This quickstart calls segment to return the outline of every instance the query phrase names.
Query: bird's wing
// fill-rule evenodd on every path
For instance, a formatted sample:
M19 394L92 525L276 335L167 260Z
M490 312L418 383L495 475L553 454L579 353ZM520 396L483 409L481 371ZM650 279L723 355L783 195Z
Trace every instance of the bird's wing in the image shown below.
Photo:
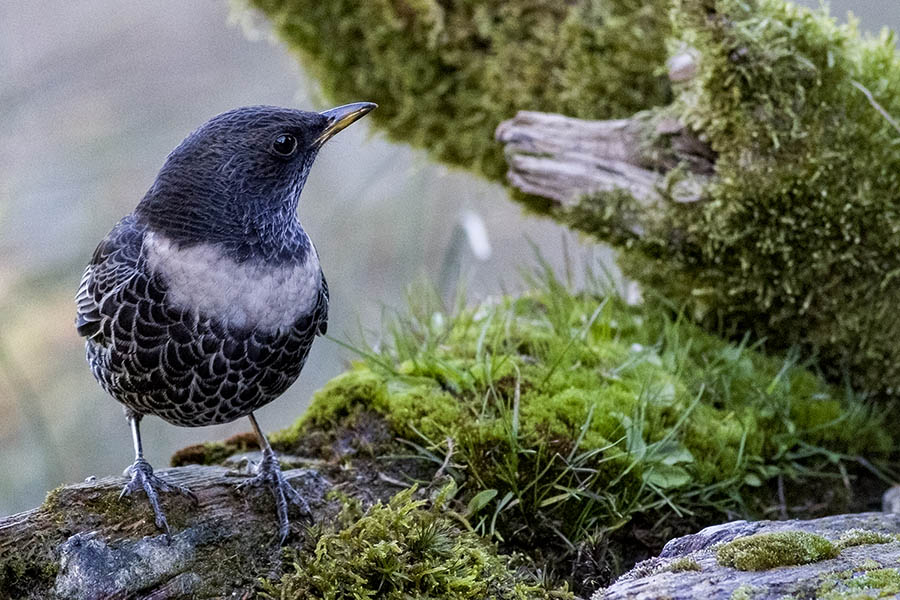
M321 275L321 287L317 303L315 310L318 323L316 331L317 335L323 335L327 333L327 328L329 301L329 292L327 282L323 272Z
M102 320L101 307L106 300L111 298L136 275L139 261L144 230L135 225L133 217L129 216L121 220L105 239L98 245L89 264L84 271L76 296L76 312L75 327L82 337L94 339L101 343Z

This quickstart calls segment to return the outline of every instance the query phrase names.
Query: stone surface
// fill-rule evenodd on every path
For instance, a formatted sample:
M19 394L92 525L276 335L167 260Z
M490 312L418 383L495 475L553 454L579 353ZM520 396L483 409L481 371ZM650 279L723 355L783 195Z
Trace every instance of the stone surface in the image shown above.
M900 565L900 514L861 513L834 516L805 521L738 521L706 528L696 534L674 539L668 543L658 557L641 562L611 585L596 591L591 600L653 600L664 597L670 600L750 598L754 600L772 600L786 598L817 598L829 593L839 597L843 592L870 593L874 598L885 592L894 598L893 586L899 581L897 569ZM835 558L798 565L783 566L757 571L744 571L720 565L715 552L724 543L753 535L795 531L813 533L824 537L841 549Z
M171 544L167 543L164 535L148 536L136 541L129 541L118 544L109 544L95 531L75 534L60 546L60 570L56 579L55 592L59 598L70 600L94 600L116 594L129 594L154 586L181 574L195 557L198 543L212 536L202 530L190 529L173 536ZM191 583L184 579L185 593L190 591L185 585Z

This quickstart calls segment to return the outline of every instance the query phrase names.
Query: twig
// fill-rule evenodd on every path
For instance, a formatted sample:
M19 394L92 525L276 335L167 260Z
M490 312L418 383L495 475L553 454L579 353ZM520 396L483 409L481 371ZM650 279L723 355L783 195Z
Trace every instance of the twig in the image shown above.
M446 470L449 466L451 461L454 450L454 443L452 438L448 437L446 441L448 449L443 462L439 469L434 474L433 480L436 480L443 476Z
M852 79L850 83L864 94L870 103L893 127L900 134L900 125L877 101L868 89L860 83Z

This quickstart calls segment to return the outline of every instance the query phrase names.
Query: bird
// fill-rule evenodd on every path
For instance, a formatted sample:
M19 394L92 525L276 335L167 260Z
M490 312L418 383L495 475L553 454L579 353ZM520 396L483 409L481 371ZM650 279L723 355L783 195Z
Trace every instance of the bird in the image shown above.
M215 116L188 135L167 157L154 181L133 212L121 219L98 245L81 278L76 295L75 329L85 340L87 363L102 388L123 406L132 437L135 458L124 474L128 479L119 499L143 490L152 509L156 526L171 541L170 528L160 502L160 493L176 493L198 501L190 490L158 476L144 456L139 424L144 416L156 416L175 426L194 427L225 423L248 416L263 455L240 488L267 486L274 496L282 545L290 531L288 505L296 505L304 516L311 517L309 503L283 476L276 456L253 412L279 397L299 376L315 338L327 332L329 293L317 251L298 218L299 198L319 149L333 136L377 107L372 102L358 102L318 112L260 105L237 108Z

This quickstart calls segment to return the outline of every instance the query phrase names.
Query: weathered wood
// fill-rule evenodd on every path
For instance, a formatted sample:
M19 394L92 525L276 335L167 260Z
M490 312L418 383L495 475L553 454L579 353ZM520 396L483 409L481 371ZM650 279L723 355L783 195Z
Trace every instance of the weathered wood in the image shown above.
M505 155L509 168L507 178L511 185L525 193L549 199L566 209L583 202L598 202L593 196L604 192L623 191L629 193L652 219L654 206L666 201L690 203L701 200L703 187L712 171L714 156L702 142L673 119L654 119L640 114L628 119L590 121L548 113L521 111L513 118L500 124L496 132L496 139L505 145ZM681 177L670 182L666 174L678 165L682 165ZM639 221L634 224L632 233L640 235L642 228Z
M50 494L42 507L0 519L0 598L59 598L63 599L142 598L161 600L172 598L216 597L252 590L259 571L248 570L245 565L278 567L281 558L274 504L268 489L237 490L243 478L229 467L190 465L156 472L170 482L189 487L198 498L197 504L177 494L163 494L162 500L172 531L171 543L154 525L152 512L143 493L119 500L118 496L126 481L124 477L106 477L60 488ZM283 474L309 501L315 522L332 519L339 507L324 497L333 484L315 469L288 469ZM301 516L292 512L294 534L301 533L305 525Z
M863 513L834 516L805 521L738 521L707 528L698 533L669 541L658 557L640 563L609 587L599 590L592 596L592 600L654 600L660 598L675 600L690 600L698 598L709 600L728 600L739 590L755 600L773 600L784 597L813 598L823 589L832 586L836 591L858 586L867 572L900 566L900 541L895 536L900 533L900 514ZM800 531L814 533L840 545L841 536L855 531L860 542L872 534L888 534L882 538L894 540L886 543L862 543L841 548L837 557L801 565L779 567L755 571L744 571L720 565L715 554L719 544L752 535L787 531Z

